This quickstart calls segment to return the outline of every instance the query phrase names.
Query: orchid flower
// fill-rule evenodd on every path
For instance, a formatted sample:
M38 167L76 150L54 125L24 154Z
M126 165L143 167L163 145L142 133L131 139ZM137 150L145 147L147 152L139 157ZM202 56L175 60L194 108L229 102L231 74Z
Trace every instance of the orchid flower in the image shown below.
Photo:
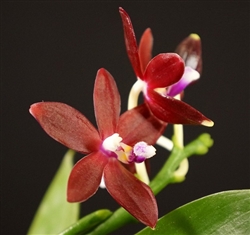
M95 114L98 130L93 126L85 116L73 108L63 103L53 102L42 102L31 105L30 112L40 124L46 133L57 141L69 148L83 154L89 154L76 163L72 170L68 180L67 199L70 202L83 202L95 194L103 176L107 190L114 199L123 207L136 218L143 223L151 227L155 227L158 216L158 211L155 198L150 188L138 179L120 163L128 164L135 162L141 162L155 154L155 150L152 145L162 133L165 127L162 123L151 115L145 104L125 112L124 114L120 116L120 96L115 82L111 74L104 69L100 69L97 73L95 83L93 97Z
M190 66L190 69L185 69L184 62L178 54L174 53L161 53L151 59L151 53L153 42L151 31L148 29L142 39L138 48L133 26L129 16L123 8L118 8L122 19L123 25L125 42L127 53L135 73L138 79L134 86L134 94L129 94L132 96L136 95L139 91L143 92L145 102L153 115L164 122L175 124L191 124L198 125L213 126L213 122L191 106L180 100L173 98L174 95L184 89L186 85L185 86L181 83L178 84L177 91L173 91L168 88L178 83L183 76L183 73L189 76L185 76L191 78L190 72L196 73L192 75L197 76L198 71L194 71ZM134 108L137 104L137 99L135 102L132 98L129 102L129 108ZM169 92L163 92L167 89Z

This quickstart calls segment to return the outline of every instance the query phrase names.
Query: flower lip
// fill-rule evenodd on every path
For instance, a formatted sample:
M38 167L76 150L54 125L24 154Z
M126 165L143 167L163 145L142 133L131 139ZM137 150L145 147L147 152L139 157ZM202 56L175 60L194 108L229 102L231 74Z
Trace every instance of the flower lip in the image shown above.
M134 146L133 151L134 152L136 156L140 157L149 158L155 155L156 149L152 146L147 145L147 143L143 141L139 142Z
M121 145L123 149L123 153L122 155L119 151L118 156L119 156L118 159L124 162L125 159L125 163L140 163L144 161L149 158L153 157L156 153L155 154L156 150L152 145L148 145L146 142L142 141L139 141L141 142L136 143L133 148L123 143L121 143Z
M132 147L122 142L122 138L120 137L118 133L114 133L114 134L106 138L103 142L100 150L107 156L116 158L120 161L126 164L132 163L133 162L140 163L151 157L155 155L156 150L152 145L148 145L145 141L141 141L137 143Z
M175 96L179 94L190 84L200 78L200 73L188 66L186 66L184 72L184 73L181 79L176 83L172 85L167 88L167 93L166 95L174 97Z

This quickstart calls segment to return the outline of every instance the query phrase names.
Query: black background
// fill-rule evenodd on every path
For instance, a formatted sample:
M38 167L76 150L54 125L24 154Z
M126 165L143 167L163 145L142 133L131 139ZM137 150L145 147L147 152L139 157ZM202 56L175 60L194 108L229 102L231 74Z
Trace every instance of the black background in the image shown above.
M122 25L118 9L120 5L127 11L132 20L138 40L142 33L147 27L151 27L154 37L154 55L163 52L172 52L180 41L191 33L198 33L202 39L203 53L203 72L200 81L185 91L185 101L201 111L215 122L215 126L211 128L196 126L185 126L185 142L187 143L204 131L210 133L215 142L213 148L204 156L195 156L190 159L190 170L184 183L169 186L157 196L160 216L190 201L209 194L225 190L249 188L249 65L249 2L229 1L171 1L159 2L155 1L135 2L124 1L108 2L85 2L67 1L61 2L47 1L21 2L5 1L2 5L2 53L2 80L1 99L2 103L1 116L2 120L1 175L1 223L2 234L25 234L37 207L64 154L67 149L47 136L28 111L30 104L44 100L64 102L78 109L94 122L92 99L93 84L97 70L102 67L106 68L116 79L122 98L122 111L125 111L128 92L135 81L135 77L125 51ZM82 216L101 207L115 210L118 206L105 190L99 189L96 195L82 205ZM158 146L158 155L151 161L152 177L163 163L168 154ZM144 226L132 225L127 228L119 231L119 234L132 234ZM166 133L170 138L172 131L170 124Z

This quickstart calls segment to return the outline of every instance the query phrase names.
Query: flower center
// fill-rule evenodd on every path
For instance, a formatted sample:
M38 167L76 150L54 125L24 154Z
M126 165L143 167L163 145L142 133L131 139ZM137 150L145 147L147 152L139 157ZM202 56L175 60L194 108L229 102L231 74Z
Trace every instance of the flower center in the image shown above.
M155 153L156 149L151 145L146 144L148 143L142 141L137 143L132 147L123 143L121 138L118 133L116 133L106 138L103 142L102 147L105 153L110 157L114 157L118 159L120 161L127 164L133 162L138 163L142 162L148 158L149 158L155 155Z

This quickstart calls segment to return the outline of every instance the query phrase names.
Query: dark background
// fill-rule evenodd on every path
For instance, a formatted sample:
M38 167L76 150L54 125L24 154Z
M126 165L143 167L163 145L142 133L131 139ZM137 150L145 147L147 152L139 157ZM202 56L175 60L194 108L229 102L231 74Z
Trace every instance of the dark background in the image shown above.
M185 142L187 143L204 131L210 133L216 143L206 156L195 156L190 159L190 170L184 183L169 186L157 196L160 216L190 201L209 194L225 190L249 188L249 75L249 2L229 1L206 1L144 2L83 2L55 2L49 1L19 2L5 1L2 5L2 41L2 58L1 65L2 80L1 99L2 103L1 116L2 120L1 165L1 223L2 234L25 234L41 199L67 149L47 136L28 111L30 104L44 100L64 102L78 109L94 122L92 99L93 84L97 70L102 67L106 68L116 79L122 98L122 110L125 111L128 92L135 81L135 77L125 51L122 25L118 7L122 6L131 17L138 40L142 33L147 27L151 27L154 37L154 55L163 52L172 52L180 41L191 33L198 33L202 39L203 53L203 72L200 81L187 89L185 95L185 101L201 111L215 122L215 126L211 128L196 126L185 126ZM99 189L96 195L82 205L82 216L101 207L115 210L118 206L105 190ZM151 162L153 176L160 167L169 153L158 147L158 154ZM132 225L127 228L119 231L119 234L132 234L142 228L142 225ZM170 124L166 133L170 138L172 131Z

